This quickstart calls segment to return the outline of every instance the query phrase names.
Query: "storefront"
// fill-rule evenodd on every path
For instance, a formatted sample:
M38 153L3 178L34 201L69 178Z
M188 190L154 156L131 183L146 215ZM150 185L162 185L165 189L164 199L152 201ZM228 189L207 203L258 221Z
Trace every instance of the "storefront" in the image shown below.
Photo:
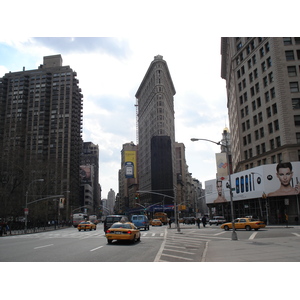
M249 216L263 220L269 225L282 224L299 224L299 196L300 189L298 185L300 174L300 162L294 162L285 164L274 164L261 166L237 173L231 175L232 189L232 198L235 218ZM228 177L205 181L206 202L210 212L210 216L217 215L223 215L229 222L231 219L231 207L230 203L231 199L229 192L229 182Z

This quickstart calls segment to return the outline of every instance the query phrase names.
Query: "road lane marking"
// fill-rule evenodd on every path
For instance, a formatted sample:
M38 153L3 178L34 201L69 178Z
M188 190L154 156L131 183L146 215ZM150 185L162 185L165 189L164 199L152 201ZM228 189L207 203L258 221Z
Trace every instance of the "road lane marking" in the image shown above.
M192 261L194 259L188 258L177 256L171 255L163 253L162 256L173 257L174 258L186 260Z
M164 239L158 252L154 260L154 262L159 262L160 260L160 258L162 254L164 247L166 243L167 230L165 227L165 230Z
M214 234L214 236L218 236L219 235L227 233L225 232L227 231L224 231Z
M49 245L40 246L33 248L36 249L45 248L46 247L53 246L53 244L49 244Z
M291 233L294 235L298 237L300 237L300 234L296 233Z
M191 255L195 254L195 253L184 251L177 250L173 249L164 248L164 251L170 251L177 252L185 254L191 254Z
M104 246L101 246L90 250L90 252L92 252L103 247Z
M254 234L253 232L249 238L249 240L254 239L258 232L254 232Z

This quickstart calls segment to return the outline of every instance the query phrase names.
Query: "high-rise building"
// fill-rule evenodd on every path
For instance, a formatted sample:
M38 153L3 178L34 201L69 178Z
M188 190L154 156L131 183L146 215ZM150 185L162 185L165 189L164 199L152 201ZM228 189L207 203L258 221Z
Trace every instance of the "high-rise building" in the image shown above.
M99 209L101 205L100 198L101 200L101 188L99 184L99 146L94 144L91 142L83 142L83 145L81 157L81 169L80 171L82 175L81 178L81 195L83 196L81 199L81 205L85 207L85 205L89 207L89 213L96 214L96 216L99 212ZM90 189L85 188L86 185L90 185L92 189L92 195L85 195L85 191L89 192ZM86 170L87 170L91 177L87 177ZM86 203L88 198L90 200Z
M43 201L41 206L35 205L29 207L29 218L54 219L59 215L61 219L68 219L72 209L78 207L80 181L79 174L81 148L82 116L82 96L76 72L68 66L62 66L62 55L44 56L43 64L34 70L24 70L17 72L9 72L0 79L0 169L2 181L6 183L1 186L1 215L19 216L24 214L24 196L27 191L28 202L35 200L43 195L51 195L66 194L66 200L63 208L57 213L58 204L52 199ZM43 179L43 182L38 182L37 179ZM33 213L33 209L38 210Z
M221 77L226 80L227 94L227 102L231 135L231 147L233 172L239 172L253 167L285 161L299 161L300 155L300 92L299 88L300 80L300 38L288 37L229 37L223 37L221 41L221 52L222 58Z
M138 157L139 173L139 190L146 191L140 194L141 203L146 204L153 204L162 201L166 204L173 204L173 199L176 188L175 143L174 110L174 101L173 97L176 93L170 73L166 62L161 55L157 55L151 63L136 93L138 112L138 129L139 153ZM146 193L147 191L157 193L162 193L171 197L164 197L156 194Z

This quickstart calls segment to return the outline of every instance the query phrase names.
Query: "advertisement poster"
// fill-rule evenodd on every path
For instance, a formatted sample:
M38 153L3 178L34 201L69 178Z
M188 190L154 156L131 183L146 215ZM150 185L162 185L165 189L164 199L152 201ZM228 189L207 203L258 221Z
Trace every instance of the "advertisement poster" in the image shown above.
M125 177L128 178L136 178L136 164L137 166L136 159L136 151L126 151L124 152L125 158L124 156L125 166L124 164L125 170Z
M300 193L300 186L299 182L300 178L300 162L288 162L286 163L272 164L260 166L237 173L231 174L231 186L233 198L233 201L257 198L261 198L264 193L268 197L278 197L283 196L296 195ZM230 200L229 187L230 189L228 177L222 180L216 179L210 180L205 182L206 198L206 203L208 204L225 202Z

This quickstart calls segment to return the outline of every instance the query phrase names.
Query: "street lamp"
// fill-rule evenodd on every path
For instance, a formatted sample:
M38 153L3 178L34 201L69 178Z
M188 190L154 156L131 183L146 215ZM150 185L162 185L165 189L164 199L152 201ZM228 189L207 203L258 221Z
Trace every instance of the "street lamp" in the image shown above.
M27 206L29 205L27 205L28 201L28 192L30 187L32 183L37 182L42 182L45 180L43 179L35 179L37 180L32 180L34 181L30 182L27 188L26 195L26 199L24 212L25 214L25 235L27 232L27 220L28 210Z
M215 142L211 140L205 139L191 138L191 141L197 141L202 140L210 142L225 147L226 151L226 155L228 166L227 165L228 171L229 182L230 192L230 197L231 209L232 227L232 240L236 240L238 239L237 236L235 229L234 215L233 206L232 186L231 181L231 177L229 163L229 154L227 136L227 132L228 131L224 130L225 140L225 145L220 142Z

